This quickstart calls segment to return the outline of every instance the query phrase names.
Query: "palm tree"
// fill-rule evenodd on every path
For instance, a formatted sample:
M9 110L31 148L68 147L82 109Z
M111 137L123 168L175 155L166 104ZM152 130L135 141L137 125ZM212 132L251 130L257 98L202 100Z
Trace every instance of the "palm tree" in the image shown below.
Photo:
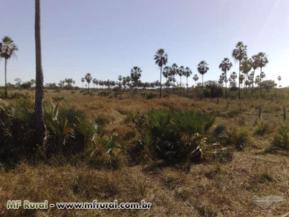
M196 87L196 83L199 79L198 75L196 73L193 77L194 83L195 81L195 85Z
M238 62L239 60L239 78L240 76L241 66L241 62L246 56L247 58L247 46L242 43L244 42L238 42L233 50L232 55ZM240 81L239 83L239 99L241 98Z
M222 79L224 83L225 81L225 97L227 94L226 95L227 90L226 92L227 86L227 80L228 82L227 76L227 72L231 69L232 65L231 60L230 62L229 58L224 58L222 62L220 63L219 68L222 70L223 74Z
M141 76L142 71L140 67L136 66L134 66L131 70L131 79L133 83L133 86L136 87L137 87L140 82L139 80Z
M260 69L260 75L261 79L262 77L261 75L263 71L262 70L268 63L269 62L267 57L265 53L264 52L260 52L257 54L258 58L258 66Z
M162 95L162 74L163 66L166 65L166 64L168 60L168 56L164 49L159 49L156 53L154 57L155 63L159 66L160 70L160 98Z
M7 87L7 65L8 61L15 53L18 49L16 45L12 39L10 37L6 36L2 39L1 46L0 55L4 60L4 65L5 89L5 96L6 98L8 94Z
M255 77L255 72L256 70L259 66L259 61L258 54L254 55L252 57L252 69L253 67L252 80L254 81ZM254 88L254 82L252 84Z
M184 71L184 75L186 78L186 87L188 91L188 78L191 76L192 72L190 68L188 67L186 67Z
M185 67L184 66L180 66L177 71L178 74L180 78L180 87L182 87L182 76L183 76L185 71Z
M170 66L165 66L163 70L163 75L166 79L166 83L167 83L169 76L170 78L171 72L172 70Z
M84 78L87 84L88 92L89 90L89 86L93 78L92 77L90 73L87 73Z
M41 25L40 18L41 20L40 7L40 0L35 0L35 40L36 62L36 78L35 99L35 126L37 131L36 136L36 141L38 145L42 145L42 146L46 144L46 129L44 121L43 106L43 99L44 95L43 80L44 80L43 75L42 63L41 46Z
M281 87L281 80L282 80L281 76L278 76L277 79L279 83L279 87Z
M200 74L201 74L202 78L202 87L204 87L203 77L205 73L206 74L208 72L209 68L208 63L207 65L206 61L201 61L198 65L197 69Z

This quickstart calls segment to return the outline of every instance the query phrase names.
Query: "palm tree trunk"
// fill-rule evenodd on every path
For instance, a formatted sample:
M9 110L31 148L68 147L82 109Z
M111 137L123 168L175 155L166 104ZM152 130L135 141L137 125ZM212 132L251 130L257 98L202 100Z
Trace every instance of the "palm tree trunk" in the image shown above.
M239 63L239 78L238 76L239 82L239 87L238 90L239 88L238 98L240 99L241 98L241 94L240 83L240 60Z
M261 75L262 71L262 67L260 67L260 77L259 86L260 96L260 98L262 93L261 86L261 82L262 80Z
M4 69L5 73L5 90L4 95L6 99L8 95L7 86L7 60L5 57L5 62L4 63L5 71Z
M162 96L162 65L160 68L160 99Z
M202 88L204 88L203 75L202 73Z
M46 141L46 130L44 122L43 105L44 90L43 87L43 73L42 66L41 45L41 34L40 29L41 31L40 18L40 0L35 0L35 35L36 67L36 79L35 100L35 126L37 131L36 136L36 141L38 145L45 145Z
M225 70L225 98L227 98L227 70Z

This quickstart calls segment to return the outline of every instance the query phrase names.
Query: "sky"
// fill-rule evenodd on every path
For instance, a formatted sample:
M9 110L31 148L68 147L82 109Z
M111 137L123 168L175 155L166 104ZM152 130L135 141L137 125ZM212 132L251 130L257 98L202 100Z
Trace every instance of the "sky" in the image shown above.
M190 67L195 75L197 71L197 64L202 60L207 60L210 70L205 76L205 80L217 80L221 72L218 66L224 57L229 57L234 64L232 71L237 71L237 63L231 58L232 50L238 41L243 41L248 47L248 55L253 55L261 51L267 54L270 63L264 69L268 79L276 79L278 75L282 75L282 86L289 86L288 74L289 70L289 0L283 0L124 0L42 0L42 50L44 75L45 83L56 82L65 78L73 78L79 86L81 78L88 72L98 79L117 79L118 75L129 75L132 67L136 65L142 68L142 81L155 81L159 79L159 69L154 63L153 57L157 49L164 48L168 54L168 65L175 63ZM0 30L0 37L7 35L13 38L19 49L15 56L8 62L8 81L13 83L15 78L21 78L23 82L35 78L34 15L34 0L0 0L1 9ZM4 62L0 61L0 85L4 80Z

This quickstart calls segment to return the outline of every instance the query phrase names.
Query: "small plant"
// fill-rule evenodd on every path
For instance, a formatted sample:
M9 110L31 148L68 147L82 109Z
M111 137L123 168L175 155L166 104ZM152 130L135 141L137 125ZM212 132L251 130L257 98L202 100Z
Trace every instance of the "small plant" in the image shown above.
M278 131L274 138L272 143L271 150L278 149L289 151L289 128L287 127L281 127Z
M243 150L245 146L249 143L249 136L247 131L243 129L233 129L229 134L229 140L228 142L233 145L235 145L236 148L240 150Z
M210 127L214 121L214 118L208 115L191 111L161 110L152 110L144 115L137 115L132 119L140 133L145 147L145 149L152 159L161 159L170 164L178 163L190 160L195 160L191 158L199 158L200 156L196 154L197 150L200 150L200 140L202 137L198 134L204 134Z
M256 131L255 129L255 134L259 136L262 136L269 132L269 125L267 123L261 122L257 125Z

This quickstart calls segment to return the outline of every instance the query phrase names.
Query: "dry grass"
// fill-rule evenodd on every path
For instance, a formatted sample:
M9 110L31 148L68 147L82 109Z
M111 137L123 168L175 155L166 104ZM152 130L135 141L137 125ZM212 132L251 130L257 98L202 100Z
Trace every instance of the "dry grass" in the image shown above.
M288 125L283 119L283 107L288 105L285 98L277 98L273 100L257 99L242 99L241 101L229 99L211 100L206 99L202 100L173 96L160 99L145 99L139 96L125 96L114 98L98 96L96 94L84 95L78 92L64 91L59 92L49 91L47 95L47 101L57 96L64 96L64 103L74 106L86 112L92 119L101 118L105 125L105 134L118 133L120 140L128 145L134 141L136 134L134 129L127 121L127 114L134 112L144 112L150 109L166 107L193 109L215 114L217 118L213 128L220 124L224 125L229 129L246 129L250 138L250 145L246 147L244 151L235 153L232 161L225 163L210 162L194 165L187 171L177 168L156 166L148 169L140 165L131 167L125 166L117 170L97 170L84 166L80 167L39 165L33 166L24 163L13 170L5 171L0 171L0 217L60 216L155 216L169 216L232 217L281 216L289 211L289 159L287 155L268 154L264 152L270 145L273 137L280 125ZM116 198L120 201L138 201L144 199L153 203L153 208L148 211L63 211L52 209L45 212L17 210L11 211L6 210L5 206L7 199L28 199L36 201L48 200L52 202L63 201L91 201L95 199L102 201L112 201ZM263 209L253 203L254 196L278 195L284 197L285 202ZM260 135L255 133L261 122L268 125L264 134ZM261 120L258 116L258 106L263 107ZM31 97L31 92L26 93Z

